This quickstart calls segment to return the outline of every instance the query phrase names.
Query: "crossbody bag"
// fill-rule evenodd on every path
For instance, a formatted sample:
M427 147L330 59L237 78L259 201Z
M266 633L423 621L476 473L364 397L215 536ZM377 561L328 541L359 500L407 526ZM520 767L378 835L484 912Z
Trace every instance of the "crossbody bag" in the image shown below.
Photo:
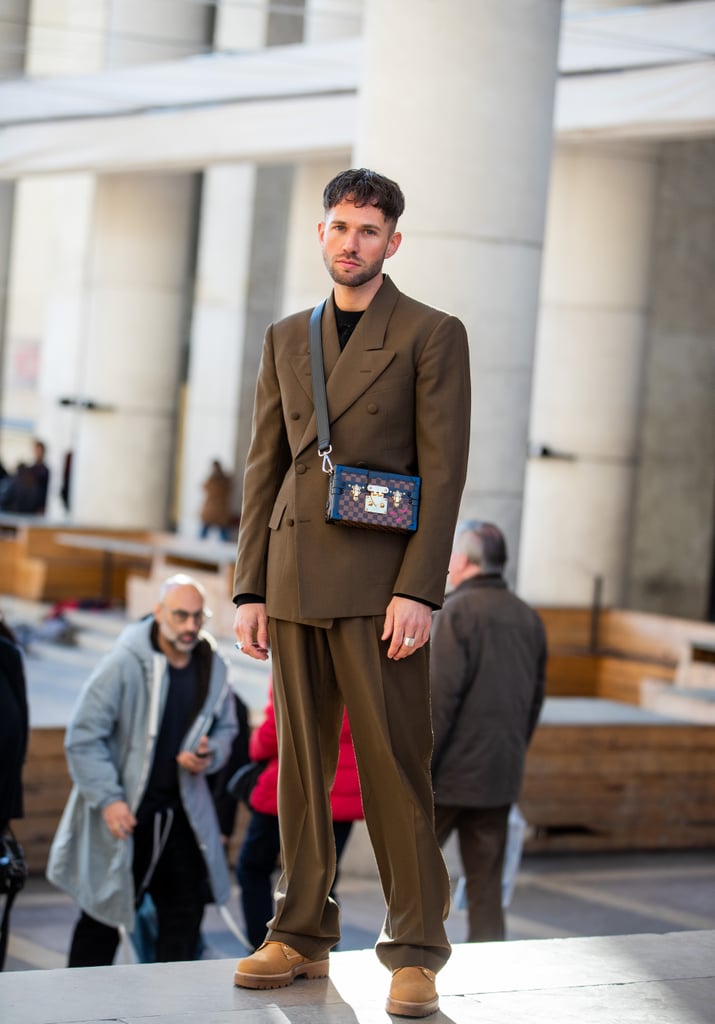
M330 477L325 515L326 522L340 525L402 533L412 533L417 529L420 491L420 477L339 464L333 465L330 457L332 450L326 392L322 346L321 319L325 305L325 301L313 309L310 320L310 343L313 396L318 435L318 454L322 461L322 470Z

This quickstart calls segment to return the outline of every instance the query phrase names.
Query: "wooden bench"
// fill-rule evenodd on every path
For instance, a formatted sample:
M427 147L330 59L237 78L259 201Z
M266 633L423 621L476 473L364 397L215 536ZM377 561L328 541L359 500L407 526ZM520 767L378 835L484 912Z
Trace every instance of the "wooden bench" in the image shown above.
M715 846L715 726L664 722L660 724L566 724L540 723L529 750L520 807L533 830L525 848L534 851L660 849Z
M102 540L123 539L129 542L148 541L152 535L149 531L73 527L69 525L19 520L13 533L6 531L0 536L0 592L30 600L48 602L67 600L90 599L124 603L127 576L131 572L138 575L148 574L151 560L150 554L118 553L113 555L109 574L106 553L102 548L73 548L61 542L60 536L80 532Z
M708 652L715 649L715 625L625 612L604 612L597 648L593 648L590 612L577 609L541 609L549 640L548 699L571 698L573 709L582 708L581 700L593 702L586 712L563 713L559 722L546 714L537 729L528 754L521 807L534 832L525 847L534 851L599 850L715 846L715 725L661 720L635 707L644 679L659 680L670 686L686 677L694 663L700 678L709 665ZM50 844L70 788L63 748L64 729L33 729L24 774L27 818L15 823L33 872L44 872ZM219 633L230 628L230 569L205 573ZM159 580L180 567L173 562L156 561L152 580L134 579L136 614L143 614L153 605ZM616 696L616 711L605 722L599 711ZM239 815L233 850L246 824Z
M599 610L540 607L548 637L547 694L551 699L572 699L574 709L590 701L590 718L566 712L560 723L543 716L529 749L521 806L534 831L526 849L543 850L662 848L715 845L715 729L693 701L681 701L681 711L674 713L676 691L707 686L708 650L715 650L715 624L614 609ZM642 709L642 721L629 719L625 706ZM611 714L602 722L598 709L616 701ZM663 717L648 717L650 710Z
M30 871L34 874L43 874L46 868L49 849L71 788L64 750L64 728L31 728L26 761L23 770L23 781L25 817L12 822L13 829L22 844Z
M556 696L589 696L620 700L637 706L643 703L643 683L648 680L659 680L665 683L684 685L696 675L701 681L705 671L699 650L715 643L715 625L672 617L614 609L604 609L594 613L588 609L556 608L539 608L547 631L549 650L547 673L547 693ZM715 663L712 676L715 683Z

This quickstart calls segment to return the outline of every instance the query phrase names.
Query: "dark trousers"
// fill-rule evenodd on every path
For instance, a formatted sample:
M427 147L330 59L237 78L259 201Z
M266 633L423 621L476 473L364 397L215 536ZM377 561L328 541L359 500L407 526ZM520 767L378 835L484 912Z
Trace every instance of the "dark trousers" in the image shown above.
M274 913L272 877L281 850L278 817L253 810L241 848L236 868L236 873L240 888L241 905L248 939L254 949L258 948L266 938L268 921ZM337 886L338 874L337 868L352 827L352 821L333 821L336 853L336 871L331 896Z
M200 539L205 539L208 537L209 531L213 528L217 530L222 541L229 541L229 532L227 527L210 524L202 524L199 533Z
M457 831L460 853L465 875L468 910L468 942L499 941L505 939L505 924L502 906L502 878L510 805L488 808L450 807L435 805L435 830L439 844L443 846L453 831Z
M185 814L180 808L176 813L164 848L145 890L150 893L157 911L158 931L156 946L156 962L195 960L204 906L210 899L205 863ZM68 963L69 967L103 966L113 964L119 941L119 929L106 925L83 911L74 929ZM133 838L134 846L133 869L135 891L138 896L151 861L154 842L154 827L151 821L136 827Z

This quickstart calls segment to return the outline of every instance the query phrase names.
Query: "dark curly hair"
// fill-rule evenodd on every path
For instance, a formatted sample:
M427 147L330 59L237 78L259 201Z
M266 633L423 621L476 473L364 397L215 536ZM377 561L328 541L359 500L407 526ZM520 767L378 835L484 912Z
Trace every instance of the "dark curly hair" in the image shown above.
M374 171L364 168L344 170L332 179L324 189L323 202L325 213L347 199L357 207L368 205L374 206L382 212L386 220L396 223L404 211L405 205L404 196L398 184L390 179Z

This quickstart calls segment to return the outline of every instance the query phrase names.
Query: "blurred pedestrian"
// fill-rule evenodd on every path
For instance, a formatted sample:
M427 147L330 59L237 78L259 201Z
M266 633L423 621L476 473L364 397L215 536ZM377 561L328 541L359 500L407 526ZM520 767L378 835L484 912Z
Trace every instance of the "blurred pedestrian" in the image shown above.
M225 541L229 540L229 526L231 518L231 489L232 483L231 476L224 471L219 460L213 460L210 474L203 484L205 496L200 515L201 523L200 538L205 539L211 529L217 530L221 540Z
M202 585L182 573L164 581L152 616L128 626L86 682L67 728L65 748L74 786L50 851L48 879L73 897L82 910L71 941L69 967L109 965L113 962L122 928L131 934L145 891L151 895L158 916L156 959L162 961L195 959L205 903L227 904L230 894L230 881L207 774L219 769L228 756L236 729L234 708L227 681L227 667L211 636L202 628L207 616Z
M19 849L10 830L12 820L24 817L22 774L28 743L29 725L25 675L22 655L12 631L5 622L0 612L0 842L4 854L0 868L0 893L4 894L2 921L0 928L0 971L4 966L12 904L25 879L17 873L18 865L12 862ZM24 860L19 866L24 868Z
M40 439L33 441L34 460L30 467L31 472L35 485L35 492L34 507L30 510L35 514L45 514L50 475L46 460L46 446Z
M505 928L502 904L502 877L510 807L517 802L522 785L527 747L536 726L543 701L546 658L545 630L537 613L509 590L502 574L507 558L506 542L497 525L475 521L458 526L449 568L452 590L433 622L431 650L432 709L434 738L433 767L436 834L442 845L456 829L466 880L469 942L505 939Z
M14 635L0 612L0 831L4 830L12 819L18 819L24 817L22 778L22 770L28 743L29 723L25 676L22 655Z
M278 779L278 743L274 708L271 688L263 722L252 733L249 743L249 753L252 760L267 762L250 796L251 816L239 854L236 871L247 936L255 950L264 942L268 920L273 916L272 875L277 865L280 849L277 795ZM355 820L363 819L363 812L357 768L346 712L343 717L336 773L330 797L336 852L336 867L331 894L335 898L339 863Z

